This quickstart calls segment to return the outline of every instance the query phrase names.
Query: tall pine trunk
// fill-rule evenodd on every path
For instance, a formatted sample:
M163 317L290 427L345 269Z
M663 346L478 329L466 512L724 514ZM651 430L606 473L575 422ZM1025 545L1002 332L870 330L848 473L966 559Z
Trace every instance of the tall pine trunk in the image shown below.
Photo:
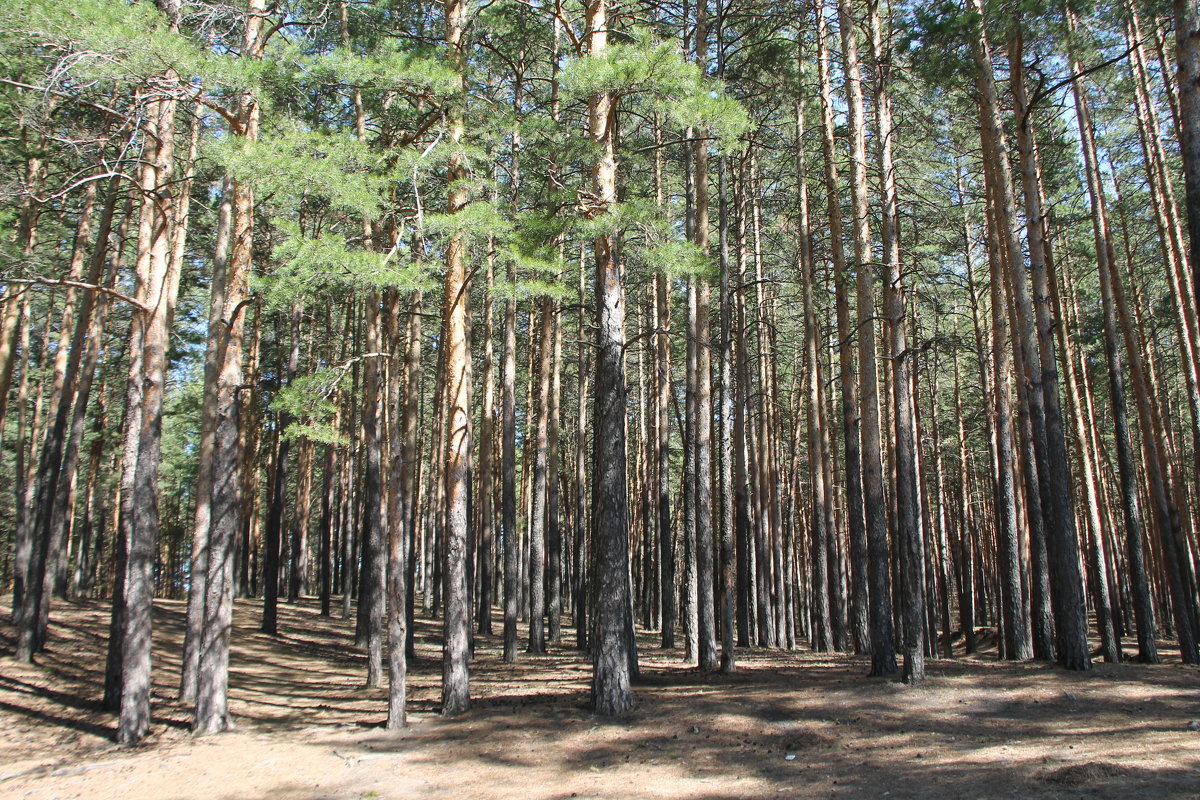
M617 716L633 708L633 697L630 685L633 650L629 574L629 530L626 473L626 445L625 422L626 391L624 371L625 331L625 302L615 233L604 233L593 239L597 317L597 331L594 439L592 577L593 611L593 676L591 698L594 711L603 716ZM592 185L587 216L604 216L616 199L616 148L617 102L612 92L600 91L588 98L589 135L600 152L592 169ZM586 10L588 58L605 59L609 29L608 0L590 0Z
M870 584L872 675L887 675L896 672L894 652L889 548L880 436L881 430L875 334L874 263L871 253L867 191L864 102L857 52L857 35L848 0L839 0L838 6L849 113L848 124L850 144L854 258L856 265L858 362L861 414L860 435L862 462L863 507L866 523Z
M447 244L443 331L445 350L447 448L445 463L445 513L443 577L445 597L443 663L442 714L449 716L464 712L469 708L468 666L469 604L466 570L469 518L468 500L471 444L469 354L467 348L467 317L469 297L464 255L465 238L455 234ZM464 135L465 54L466 0L451 0L445 5L446 41L451 65L456 74L455 94L448 109L450 139L456 147ZM454 149L446 174L449 187L448 213L452 215L461 211L470 199L463 183L467 177L465 156Z

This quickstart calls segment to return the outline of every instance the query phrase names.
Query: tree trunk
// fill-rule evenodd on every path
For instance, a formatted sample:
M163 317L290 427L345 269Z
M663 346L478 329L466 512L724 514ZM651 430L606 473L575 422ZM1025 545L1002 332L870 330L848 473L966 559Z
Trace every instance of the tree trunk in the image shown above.
M1109 365L1110 393L1114 420L1122 503L1126 527L1127 557L1137 622L1140 659L1158 660L1153 641L1154 623L1153 603L1145 575L1139 501L1126 416L1122 361L1117 339L1118 325L1123 329L1142 430L1144 464L1170 583L1181 650L1185 663L1196 658L1195 634L1177 573L1178 566L1171 553L1177 516L1163 479L1160 460L1155 439L1157 435L1143 393L1146 387L1140 353L1129 330L1122 289L1116 272L1108 223L1107 207L1094 139L1088 98L1082 82L1076 78L1073 85L1077 118L1091 204L1105 320L1105 342ZM1078 67L1072 58L1073 72Z
M1180 128L1180 150L1184 168L1190 263L1192 268L1193 294L1200 298L1200 10L1194 0L1174 0L1174 7Z
M858 362L861 391L861 435L863 506L866 523L870 584L872 675L889 675L896 671L894 651L886 509L880 439L880 407L875 349L875 307L867 193L865 134L862 88L857 53L857 34L847 0L837 0L849 110L848 125L851 149L851 185L854 237L854 256L856 261Z
M1024 276L1021 251L1010 212L1000 220L992 213L989 217L989 259L992 269L993 360L994 366L993 389L996 399L996 431L999 474L997 504L1001 511L1001 535L1006 588L1005 609L1006 654L1009 658L1026 659L1033 654L1026 651L1028 625L1024 597L1015 595L1020 567L1019 542L1013 455L1012 408L1008 385L1008 356L1003 352L1005 333L1004 311L1007 306L1004 290L1003 253L1011 260L1010 274L1014 270ZM985 180L990 190L992 212L1002 209L1009 212L1015 207L1003 135L990 52L983 26L982 7L977 0L972 0L974 9L979 16L977 34L972 39L980 113L980 129L984 152ZM1038 491L1035 483L1029 497L1031 502L1036 500ZM1025 464L1027 472L1038 467L1033 459ZM1018 380L1023 380L1022 371L1018 369ZM1038 536L1036 523L1031 535ZM1037 514L1030 522L1039 523ZM1031 351L1021 348L1022 356ZM1020 331L1013 338L1020 341Z
M561 369L562 327L559 305L555 303L552 310L553 338L551 393L549 411L548 449L547 546L548 635L551 643L558 645L561 641L562 585L562 558L563 554L560 513L560 447Z
M120 744L135 744L148 733L150 724L151 628L153 581L158 529L158 473L163 399L171 323L179 281L178 265L170 257L173 192L171 181L176 100L167 97L153 102L149 116L153 121L147 137L154 140L142 172L142 189L147 193L139 228L139 254L137 274L146 287L144 296L148 310L142 317L141 410L131 504L132 518L126 531L128 545L123 605L124 631L121 656L121 699L117 738Z
M250 301L249 280L252 267L254 198L250 185L232 179L225 185L232 195L231 239L222 308L215 319L217 330L210 510L211 517L199 639L193 731L199 734L216 733L229 729L232 724L228 710L228 668L235 572L236 540L251 516L243 510L243 501L252 502L246 488L252 468L246 461L244 435L249 435L251 420L241 426L245 308ZM261 58L264 0L248 0L243 56ZM240 96L237 110L242 129L236 132L248 143L257 140L259 126L259 106L250 93ZM252 373L257 359L258 325L256 321L251 348ZM249 543L243 546L243 557L249 558Z
M402 376L399 359L392 362L387 385L389 460L387 483L386 585L388 700L387 730L395 730L406 725L407 633L408 628L407 589L407 549L409 508L412 498L407 495L404 468L406 442L402 430L410 424L401 390ZM406 351L409 344L402 335L404 331L400 318L399 293L394 289L389 291L387 313L390 332L388 350L396 356L403 340Z
M18 292L13 284L8 284L4 298L5 308L3 320L0 324L0 438L3 433L12 377L17 359L17 345L21 335L19 323L20 312L28 297L28 289ZM36 148L31 147L26 159L24 182L25 195L22 200L15 241L15 245L20 248L24 257L31 256L36 239L41 204L36 198L44 180L44 164ZM23 145L27 134L23 126L21 132ZM15 575L22 575L18 569Z
M836 533L827 527L829 498L823 466L820 462L822 454L823 396L823 378L821 372L821 337L814 299L817 280L808 221L807 166L804 147L804 105L798 99L795 105L796 137L795 167L797 182L797 225L799 237L798 266L802 288L807 405L807 441L810 481L809 511L811 532L810 549L812 604L812 628L810 639L813 650L825 652L833 648L828 587L828 559L824 556L830 549L829 538ZM800 70L804 70L803 52L798 50L797 64Z
M471 445L470 412L469 355L467 349L467 315L469 298L464 256L465 240L456 234L447 243L443 333L445 340L447 450L445 464L445 510L446 516L443 575L445 598L443 664L442 715L449 716L465 712L469 706L468 665L469 604L466 570L468 527L469 458ZM465 54L463 40L467 18L465 0L450 0L445 7L446 41L456 78L455 96L448 111L450 138L456 148L464 133L463 106ZM455 149L450 158L447 174L449 187L448 214L456 214L466 206L470 196L463 184L467 176L465 156Z
M404 398L405 406L403 412L404 427L401 464L402 483L407 505L402 519L406 551L405 609L406 613L405 650L408 657L415 657L414 630L416 569L418 556L417 547L421 492L421 377L423 291L417 288L411 299L405 365L406 388Z
M288 470L292 436L287 436L287 430L294 420L290 413L280 412L277 417L277 430L279 439L276 451L270 501L265 533L263 612L260 630L269 635L278 635L277 606L279 601L282 551L284 531L284 518L287 497ZM290 385L297 375L301 342L302 304L298 301L293 303L290 318L290 349L285 368L283 388ZM369 448L372 434L367 429L366 436ZM367 408L374 407L368 393ZM369 372L373 366L373 361L366 366Z
M897 546L902 550L901 593L903 628L903 681L911 685L925 680L925 545L920 517L921 500L918 490L918 440L916 436L912 365L915 354L909 351L903 279L901 272L897 198L893 157L893 130L890 99L886 87L890 57L884 50L883 27L878 1L869 3L870 40L875 71L874 93L878 138L877 142L882 194L881 223L884 263L887 274L884 286L887 323L890 335L896 472ZM855 252L861 264L870 254ZM872 328L860 328L860 336ZM860 305L864 295L860 287Z
M578 372L577 409L575 433L575 470L576 496L575 533L573 557L576 588L573 619L576 629L576 644L579 649L587 649L591 640L588 621L590 592L590 578L588 571L590 561L591 525L588 517L587 476L587 405L590 371L587 367L587 347L585 335L586 283L586 245L580 244L578 290ZM664 610L668 595L664 593Z
M871 640L867 537L864 518L861 472L861 453L859 437L858 386L855 372L849 314L848 274L844 250L842 213L837 168L834 118L824 6L822 2L815 7L817 28L818 64L822 118L824 179L826 192L830 247L834 273L840 385L845 451L846 515L848 522L851 557L851 625L856 653L871 651Z
M618 716L633 707L630 677L633 644L630 635L629 535L626 475L625 418L626 392L624 372L625 328L625 304L615 234L600 234L593 241L596 271L597 336L593 498L593 677L591 699L594 712L602 716ZM589 98L589 134L600 153L592 170L592 187L588 217L602 216L616 200L616 99L610 91L600 91ZM586 13L589 58L604 59L608 47L608 0L589 0Z
M180 701L194 704L203 622L210 535L214 448L215 444L217 375L220 368L220 329L221 315L224 311L232 229L233 197L232 179L227 177L222 186L222 200L219 207L213 263L204 370L204 381L201 417L200 438L197 450L196 506L194 512L190 578L180 685Z
M655 276L656 335L655 340L656 371L657 370L655 407L656 457L657 530L659 539L660 593L662 599L661 640L663 649L674 649L677 617L675 556L672 545L670 495L670 443L669 410L672 391L670 330L671 324L671 311L669 277L660 273Z
M493 560L495 520L494 506L495 414L494 353L494 241L488 252L485 281L483 336L484 340L482 400L479 453L479 543L477 553L478 594L476 612L478 634L492 635L492 600L494 581Z
M51 597L66 536L65 508L67 495L63 491L62 508L58 508L58 494L65 488L63 478L74 474L74 464L67 473L63 456L84 343L95 307L96 293L85 292L76 317L76 292L68 289L62 317L62 326L56 351L50 402L54 412L53 422L47 426L35 476L36 498L30 511L33 515L32 540L34 544L25 599L21 604L30 603L36 610L34 641L36 650L40 650L45 639ZM89 182L79 214L68 274L74 281L83 278L83 265L88 247L95 200L95 182ZM94 285L99 282L103 260L103 255L91 261L87 282ZM76 324L73 334L68 337L67 332L72 321ZM59 511L59 520L54 519L55 511Z
M1084 670L1091 666L1087 640L1088 625L1071 489L1071 473L1061 408L1053 328L1056 324L1050 304L1043 231L1043 211L1040 197L1033 120L1024 85L1022 35L1018 24L1010 41L1010 59L1013 89L1019 117L1018 136L1027 236L1029 244L1032 297L1027 286L1021 298L1022 279L1014 282L1020 305L1033 306L1022 312L1022 326L1032 323L1040 361L1026 366L1039 375L1032 392L1040 386L1043 404L1044 446L1039 465L1051 583L1051 599L1054 612L1058 663L1069 669ZM1014 262L1014 272L1023 279L1025 266L1022 261L1019 270Z
M548 482L548 446L552 360L552 330L553 300L547 296L541 300L538 326L539 340L537 345L535 399L537 408L533 442L533 481L530 514L527 529L529 533L529 563L528 567L530 598L529 641L527 651L533 654L545 654L545 590L547 579L545 559Z
M1032 638L1026 594L1023 587L1020 542L1021 537L1015 471L1012 392L1009 380L1010 365L1007 341L1006 303L998 233L989 207L987 225L992 327L992 371L991 385L994 401L993 429L996 443L995 447L997 528L997 536L999 540L1002 602L1002 619L1004 631L1004 657L1011 660L1027 660L1033 657Z

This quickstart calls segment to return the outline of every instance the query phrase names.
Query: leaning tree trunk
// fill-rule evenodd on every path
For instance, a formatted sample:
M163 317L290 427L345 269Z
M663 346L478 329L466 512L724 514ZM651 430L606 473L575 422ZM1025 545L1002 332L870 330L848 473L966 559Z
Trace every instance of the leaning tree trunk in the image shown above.
M1184 167L1189 247L1194 296L1200 297L1200 8L1194 0L1174 0L1180 131L1181 135L1180 148Z
M63 455L84 341L95 306L96 294L89 292L84 295L76 317L75 311L76 291L69 289L65 303L52 383L51 404L54 408L53 421L47 425L35 479L36 493L33 508L32 540L34 544L24 605L30 603L30 612L37 612L33 619L35 650L40 650L44 641L58 557L66 534L65 525L60 529L53 518L63 475ZM88 185L78 219L69 272L73 281L83 278L82 269L90 234L95 198L95 182ZM93 285L98 283L102 260L91 260L87 282ZM68 323L75 317L75 331L67 337Z
M20 292L14 290L15 284L8 283L4 297L5 308L3 320L0 324L0 438L3 434L12 377L17 359L21 308L28 298L28 289ZM45 165L35 149L27 156L24 182L25 196L22 201L14 246L21 248L23 257L31 256L36 239L41 204L36 198L44 179ZM20 570L16 570L16 575L20 577ZM22 137L26 134L23 128Z
M1140 351L1135 345L1122 313L1124 304L1123 293L1115 267L1105 197L1086 91L1081 81L1076 79L1073 86L1078 126L1093 214L1093 223L1105 318L1105 340L1116 435L1122 504L1126 523L1127 556L1138 631L1140 658L1158 659L1153 641L1154 621L1153 600L1145 574L1142 535L1132 452L1121 452L1130 446L1123 387L1122 361L1118 344L1118 329L1123 329L1135 393L1145 389ZM1137 397L1137 406L1142 429L1144 468L1164 551L1163 555L1175 606L1181 653L1186 663L1190 652L1194 662L1195 644L1194 634L1181 592L1171 546L1174 535L1175 516L1162 474L1153 425L1144 397ZM1077 71L1078 66L1072 58L1072 69Z

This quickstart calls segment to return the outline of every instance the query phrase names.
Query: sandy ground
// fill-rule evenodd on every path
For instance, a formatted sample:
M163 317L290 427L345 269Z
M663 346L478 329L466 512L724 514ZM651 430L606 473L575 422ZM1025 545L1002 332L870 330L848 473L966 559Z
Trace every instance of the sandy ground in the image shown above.
M385 690L363 690L364 657L352 647L351 623L320 618L313 602L281 607L280 638L256 633L257 607L238 602L231 674L231 704L239 729L199 740L188 733L188 711L176 703L183 605L159 602L155 620L155 728L147 744L128 750L111 744L116 720L98 709L108 606L57 604L48 650L33 668L12 661L13 627L0 625L0 798L117 798L121 800L366 800L370 798L702 798L1200 798L1200 731L1187 730L1190 720L1200 720L1200 670L1171 661L1160 666L1100 665L1087 674L1071 674L1046 665L999 663L990 655L930 662L928 685L917 689L865 676L864 659L799 652L739 652L739 670L732 676L706 675L680 665L681 653L657 650L652 637L643 638L636 711L618 722L603 722L586 711L589 663L565 645L511 667L501 663L499 637L479 637L472 667L472 710L457 720L438 717L440 667L437 622L419 622L418 658L410 673L410 727L398 734L384 732Z

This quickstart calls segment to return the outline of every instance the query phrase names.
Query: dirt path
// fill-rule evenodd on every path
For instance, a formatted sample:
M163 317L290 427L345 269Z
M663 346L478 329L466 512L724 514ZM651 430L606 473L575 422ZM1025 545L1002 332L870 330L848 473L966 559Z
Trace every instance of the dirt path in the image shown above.
M13 628L0 626L0 798L115 798L119 800L366 800L370 798L665 798L870 797L907 798L1200 798L1200 733L1186 729L1200 714L1200 670L1178 664L1100 666L1081 676L1046 666L1001 664L986 656L931 662L929 686L916 689L863 677L864 661L809 653L742 653L735 676L706 675L678 666L679 653L663 653L644 640L637 710L620 723L603 723L586 712L589 664L565 646L512 667L501 664L497 637L479 637L472 669L473 710L455 721L437 717L440 665L436 623L419 622L417 660L410 674L411 727L396 736L383 731L384 690L363 690L364 659L353 647L349 623L319 618L312 603L281 607L280 638L257 634L255 605L237 603L230 702L239 730L203 740L189 736L187 711L173 701L179 668L182 603L162 602L156 611L154 729L149 743L129 751L113 746L114 719L98 710L108 607L91 603L56 608L49 650L32 669L12 661Z

